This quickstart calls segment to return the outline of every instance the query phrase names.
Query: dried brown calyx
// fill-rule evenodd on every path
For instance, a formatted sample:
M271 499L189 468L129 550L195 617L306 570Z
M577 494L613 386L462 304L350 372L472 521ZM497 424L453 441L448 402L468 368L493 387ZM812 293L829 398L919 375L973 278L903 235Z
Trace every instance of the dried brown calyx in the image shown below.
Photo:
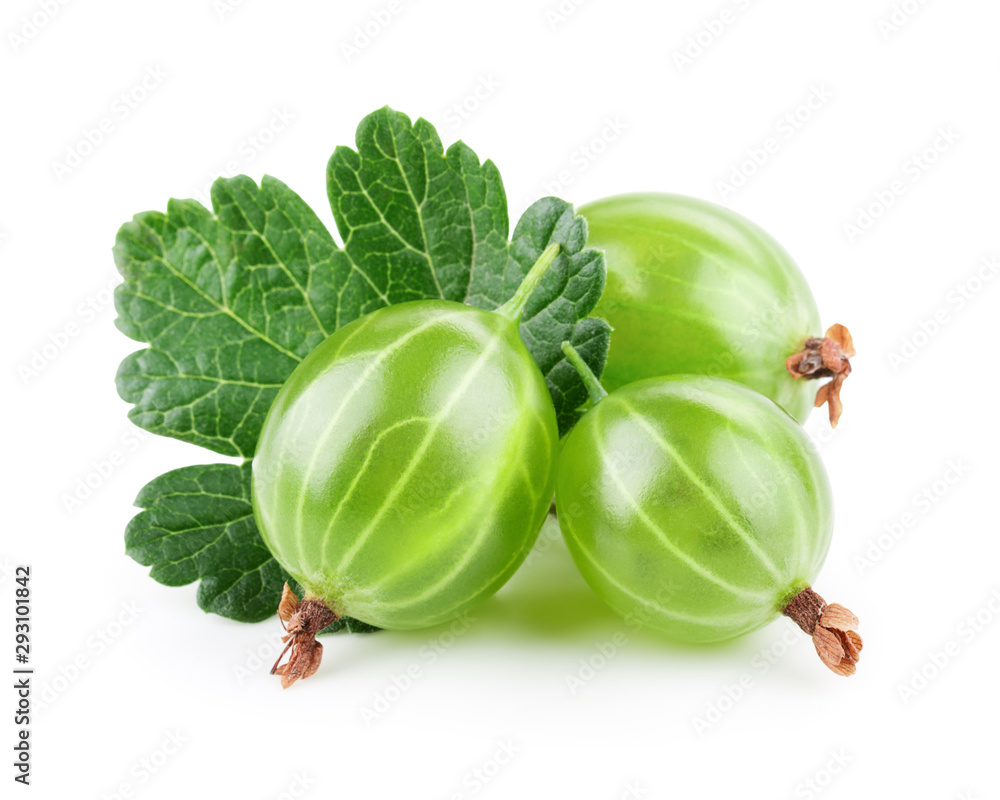
M316 639L317 633L340 619L324 602L314 598L299 599L286 583L279 606L278 614L286 633L281 640L287 644L272 668L271 674L281 675L282 688L289 688L296 680L309 677L316 672L321 662L323 646ZM279 666L282 659L290 651L288 663Z
M839 675L847 676L855 673L863 643L857 631L859 620L852 612L838 604L828 604L812 589L807 587L794 597L782 612L797 623L801 629L811 636L817 652L824 664Z
M816 337L807 339L802 350L786 359L786 368L793 378L820 379L830 377L831 381L818 389L814 405L818 407L828 403L829 418L832 426L836 428L843 409L840 393L841 386L851 372L850 358L856 354L850 332L844 325L834 324L826 332L824 338Z

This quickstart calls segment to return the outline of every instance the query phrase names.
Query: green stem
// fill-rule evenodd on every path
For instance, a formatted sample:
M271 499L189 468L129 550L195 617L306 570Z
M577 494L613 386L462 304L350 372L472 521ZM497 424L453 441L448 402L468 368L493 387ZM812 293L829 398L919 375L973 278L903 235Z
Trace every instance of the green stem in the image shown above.
M596 404L608 394L592 371L576 350L568 341L564 341L561 346L562 351L579 374L588 391L592 402Z
M559 254L561 246L557 243L553 243L546 248L531 268L511 299L495 311L517 323L520 319L528 300L546 272Z

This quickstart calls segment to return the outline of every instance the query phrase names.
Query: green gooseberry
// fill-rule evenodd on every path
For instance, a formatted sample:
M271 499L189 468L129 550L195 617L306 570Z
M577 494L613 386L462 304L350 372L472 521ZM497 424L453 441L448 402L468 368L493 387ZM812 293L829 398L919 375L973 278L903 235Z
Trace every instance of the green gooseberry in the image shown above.
M555 409L543 376L518 333L524 305L560 249L555 244L543 253L512 299L493 313L455 302L432 300L408 302L382 308L336 331L304 359L280 389L266 419L253 463L252 499L255 517L266 545L283 568L306 590L302 602L286 587L279 614L288 632L289 663L276 668L286 686L315 672L322 651L314 635L344 614L381 628L408 629L430 626L457 616L494 593L513 574L534 543L552 501L558 433Z
M686 642L711 642L732 638L761 627L785 612L811 635L824 662L839 674L853 674L861 646L856 617L838 604L828 605L810 588L826 557L833 527L833 503L827 474L809 440L795 420L768 399L734 381L706 376L675 375L643 380L607 393L570 346L564 343L564 351L586 381L594 403L563 441L557 470L556 495L559 523L575 563L593 590L622 615Z
M589 224L589 245L605 251L608 271L607 288L594 313L607 319L615 330L602 379L610 391L641 379L670 374L702 374L733 379L772 399L802 423L813 407L828 402L831 424L836 425L842 408L838 390L850 371L853 343L845 326L834 325L822 336L816 303L804 277L787 252L757 224L719 205L682 195L645 193L615 196L597 201L580 209ZM806 379L834 378L817 392L810 389Z

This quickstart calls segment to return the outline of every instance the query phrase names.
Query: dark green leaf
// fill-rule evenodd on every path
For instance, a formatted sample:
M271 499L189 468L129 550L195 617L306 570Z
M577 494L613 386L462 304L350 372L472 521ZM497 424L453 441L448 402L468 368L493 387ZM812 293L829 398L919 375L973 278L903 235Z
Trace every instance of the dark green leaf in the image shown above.
M167 213L146 212L120 228L114 250L116 263L125 280L116 290L117 326L130 337L152 345L125 358L116 377L120 395L135 406L129 416L138 426L228 455L252 457L263 419L279 387L302 358L339 324L331 299L348 279L350 266L319 219L290 189L276 179L265 177L259 189L247 176L218 180L211 189L215 216L195 201L169 201Z
M150 576L166 586L181 586L200 580L197 598L201 609L238 621L256 622L274 615L286 580L301 594L301 590L274 559L262 541L254 520L250 497L251 465L245 462L239 465L229 464L195 465L165 473L142 488L135 503L144 510L131 520L126 530L126 552L139 563L151 567ZM345 617L326 630L376 630L370 626Z
M326 188L343 246L339 246L314 212L282 182L266 176L258 186L246 176L217 180L212 189L212 212L193 201L170 200L166 212L141 213L120 229L113 254L125 281L116 291L117 324L125 334L150 346L125 358L116 377L120 395L133 406L129 416L138 426L231 456L251 458L269 406L285 379L308 352L337 328L386 304L436 297L492 309L509 299L532 264L549 244L557 241L564 248L527 306L520 330L548 383L563 434L572 426L588 396L579 377L562 355L560 342L570 339L598 376L603 369L609 338L608 324L588 316L604 290L604 255L586 248L586 224L565 201L547 197L531 206L519 221L510 242L506 196L497 168L459 141L445 151L433 125L384 108L364 118L357 131L356 150L338 146L328 163ZM249 504L244 466L193 467L166 474L145 487L137 503L145 509L127 529L128 552L163 583L178 585L200 579L199 601L203 608L237 619L259 619L275 611L285 577L259 538Z
M610 326L603 320L587 316L595 307L603 292L606 274L603 253L585 248L588 225L583 217L576 216L570 203L554 198L546 198L536 202L524 212L515 230L506 266L499 280L485 277L476 287L468 302L484 308L495 308L508 299L546 247L556 241L562 246L560 254L530 298L522 320L521 334L546 379L556 409L561 435L567 433L579 417L579 409L587 400L588 394L577 372L564 357L560 346L563 341L571 341L598 376L603 370L610 339Z

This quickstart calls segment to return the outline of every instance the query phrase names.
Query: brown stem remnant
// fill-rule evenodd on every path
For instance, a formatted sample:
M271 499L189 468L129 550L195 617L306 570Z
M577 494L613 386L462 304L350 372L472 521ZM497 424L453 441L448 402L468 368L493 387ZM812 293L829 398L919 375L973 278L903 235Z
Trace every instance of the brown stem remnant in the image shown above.
M860 621L852 612L838 604L828 604L812 589L807 587L794 597L782 612L797 623L802 630L811 636L817 652L824 664L838 675L847 676L854 674L863 644L862 639L856 631Z
M338 615L319 599L306 597L301 602L286 582L279 605L278 614L286 633L281 640L287 644L272 668L271 673L281 675L282 688L287 688L300 678L308 678L317 671L322 659L322 645L315 639L318 633L339 619ZM290 649L289 662L279 666L282 659Z
M824 403L828 404L829 417L832 427L836 427L843 409L840 393L841 386L851 372L850 358L856 355L851 334L845 326L835 323L826 332L824 338L816 337L806 339L803 350L786 358L786 368L793 378L820 379L828 377L833 379L818 389L815 400L814 407L821 407Z

